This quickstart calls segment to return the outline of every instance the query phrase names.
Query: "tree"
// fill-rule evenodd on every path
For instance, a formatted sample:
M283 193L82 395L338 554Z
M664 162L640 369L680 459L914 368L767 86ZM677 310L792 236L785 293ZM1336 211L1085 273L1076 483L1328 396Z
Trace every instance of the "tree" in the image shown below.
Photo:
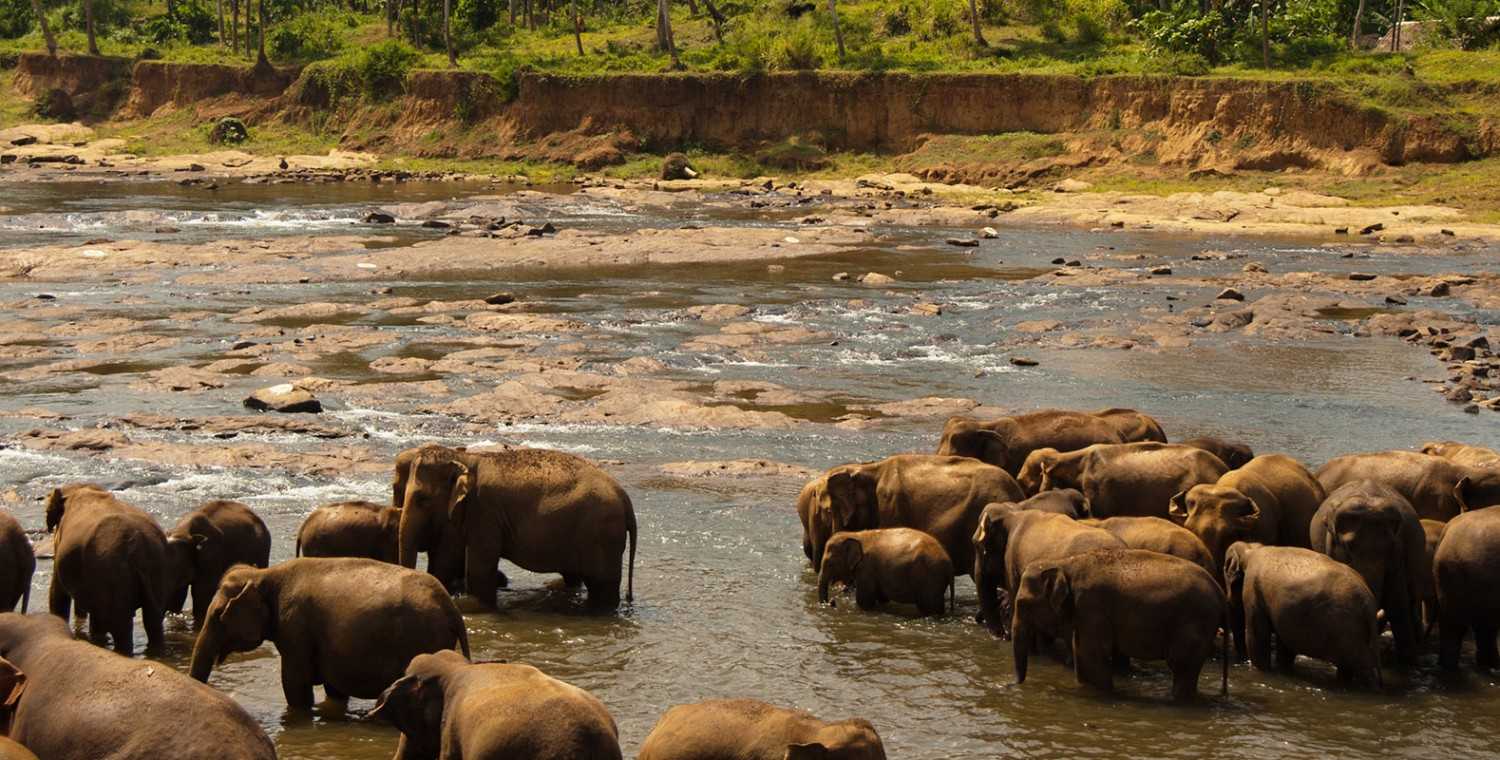
M969 0L972 29L976 45L980 47L987 47L987 42L983 36L979 14L977 8L977 0Z
M257 67L269 67L269 62L265 52L266 31L267 31L265 0L259 0L258 9L258 36ZM248 11L248 0L247 1L247 13Z
M1261 8L1261 30L1263 62L1263 67L1268 69L1270 68L1269 47L1269 35L1268 18L1271 0L1260 0Z
M31 5L33 13L42 32L47 50L50 57L56 57L57 51L57 42L52 32L45 16L39 0L31 0Z
M842 64L845 59L845 49L840 28L838 12L836 4L836 0L828 0L829 7L836 44L837 56L839 63Z
M726 19L714 4L713 0L704 0L706 8L708 12L713 25L714 32L717 42L722 45L724 41L722 30L722 24Z
M571 0L571 7L575 40L577 52L580 57L584 56L584 49L581 42L582 17L578 7L577 0Z
M1358 49L1361 32L1361 26L1362 20L1366 7L1366 0L1359 0L1353 19L1352 28L1350 39L1350 45L1351 49Z
M452 42L451 36L450 23L451 0L443 0L442 16L443 34L443 38L450 68L457 68L456 56Z
M99 56L100 54L97 44L93 9L94 4L93 0L83 0L87 41L88 55Z
M681 65L672 35L670 15L669 0L657 0L657 47L659 51L669 52L672 62L672 68L680 69Z
M225 42L225 31L224 4L224 0L217 0L217 15L218 37L221 47Z

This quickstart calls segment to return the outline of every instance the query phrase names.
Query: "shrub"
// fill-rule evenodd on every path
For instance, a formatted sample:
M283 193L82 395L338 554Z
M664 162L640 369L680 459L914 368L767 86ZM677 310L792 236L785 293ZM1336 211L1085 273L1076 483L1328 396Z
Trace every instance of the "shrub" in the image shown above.
M333 12L321 12L300 15L280 24L274 25L268 34L267 43L274 57L280 59L309 60L319 60L332 57L338 54L342 48L341 28L348 28L354 20L348 14Z
M769 53L768 67L772 69L793 70L808 70L820 68L822 62L822 57L818 49L817 31L811 18L806 16L794 24L772 44Z
M1453 41L1461 48L1471 50L1486 47L1500 39L1500 23L1491 21L1491 17L1500 16L1500 0L1420 0L1418 7L1422 17L1436 22L1442 36Z
M420 53L404 42L388 39L360 49L353 61L354 71L366 95L373 99L383 99L402 92L407 74L420 58Z
M0 0L0 38L16 38L24 36L31 31L35 21L29 0Z

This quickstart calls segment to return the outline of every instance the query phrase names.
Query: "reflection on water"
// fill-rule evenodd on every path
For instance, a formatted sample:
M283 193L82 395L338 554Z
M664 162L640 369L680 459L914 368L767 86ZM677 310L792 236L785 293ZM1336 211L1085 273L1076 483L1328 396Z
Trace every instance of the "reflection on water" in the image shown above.
M813 467L932 447L942 420L898 421L865 432L817 424L790 431L698 431L540 422L477 430L412 408L331 408L324 421L355 429L358 443L388 455L417 440L509 442L577 451L610 464L632 495L641 526L635 603L613 618L588 615L579 597L511 566L500 612L479 612L463 599L475 658L526 661L594 692L613 710L629 757L668 705L707 698L749 696L808 709L829 718L864 716L878 725L893 758L1343 757L1493 755L1500 687L1491 676L1437 677L1431 656L1413 673L1388 672L1384 694L1368 695L1336 688L1330 668L1304 661L1296 678L1233 667L1230 696L1183 708L1165 702L1170 679L1161 664L1139 664L1112 699L1088 694L1060 664L1039 658L1024 687L1014 686L1010 649L974 624L974 587L960 580L958 614L935 620L819 607L792 506L798 485L666 478L654 465L689 459L767 458ZM1240 261L1191 261L1207 247L1275 262L1279 269L1353 266L1315 247L1261 241L1014 230L965 253L940 246L945 230L892 229L871 248L787 263L780 273L755 264L559 273L452 275L421 282L389 283L397 296L458 301L516 289L532 310L584 321L594 371L635 356L655 357L699 392L724 379L772 382L809 395L769 408L822 424L877 403L925 396L964 397L1002 408L1135 406L1156 414L1175 438L1208 433L1243 439L1262 451L1283 450L1314 464L1344 451L1409 446L1432 437L1500 445L1494 420L1463 414L1411 379L1437 371L1432 359L1395 341L1338 337L1301 345L1219 337L1190 349L1125 351L1025 348L1042 365L1022 371L1010 366L1012 327L1022 320L1056 319L1070 325L1130 317L1162 295L1121 288L1050 290L1030 279L1054 257L1088 258L1107 246L1143 253L1188 274L1228 271ZM132 412L188 416L238 413L238 398L269 379L225 374L225 389L168 396L129 389L151 368L218 359L245 327L224 320L242 308L319 301L367 304L372 283L354 285L250 286L232 292L164 292L160 287L72 285L55 290L90 314L156 319L189 307L218 316L148 329L184 338L175 347L95 365L88 384L70 376L9 384L0 413L38 405L73 417L54 426L82 428ZM14 489L20 501L8 506L30 530L43 526L41 496L53 485L82 478L109 484L168 524L206 498L242 498L265 517L274 534L273 561L290 557L295 530L312 506L333 501L389 498L387 476L322 477L279 471L192 469L41 454L0 448L0 493ZM448 197L466 190L449 186L247 186L216 197L197 191L114 186L16 187L11 214L90 213L121 235L122 214L144 208L184 209L201 214L326 215L375 203ZM267 645L217 669L211 682L241 702L275 736L282 758L384 759L394 750L395 729L362 719L371 703L355 700L349 717L324 711L308 722L286 716L273 646ZM363 383L440 377L382 375L367 368L379 356L437 359L467 347L453 327L377 315L343 318L352 325L378 325L388 340L371 348L330 353L303 360L318 376ZM720 327L677 318L683 308L716 302L751 305L756 320L805 326L831 338L743 355L687 350L682 343ZM575 200L573 224L666 225L670 215L630 214ZM1361 259L1362 270L1461 271L1477 263L1460 257ZM175 620L164 662L185 670L192 641L187 621ZM835 273L900 272L897 284L878 289L832 280ZM204 433L131 430L131 436L180 442L208 441ZM726 223L767 219L698 207L681 213ZM0 414L0 432L9 437L42 423ZM918 298L944 304L941 318L907 313ZM0 283L0 301L29 297L35 286ZM310 445L290 436L241 435L287 448ZM44 600L52 565L42 561L32 601ZM739 392L722 402L762 410L756 392ZM1207 302L1214 294L1184 287L1183 302ZM1217 670L1209 667L1202 690L1217 693ZM576 388L561 395L581 400L598 391ZM221 226L211 234L262 235ZM7 371L41 362L4 362ZM465 394L494 384L477 379Z

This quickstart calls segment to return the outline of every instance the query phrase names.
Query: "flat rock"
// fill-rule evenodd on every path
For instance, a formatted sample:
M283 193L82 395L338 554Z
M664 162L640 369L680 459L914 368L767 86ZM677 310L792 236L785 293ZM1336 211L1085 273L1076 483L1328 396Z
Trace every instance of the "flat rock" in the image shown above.
M322 405L311 392L291 384L283 384L257 390L244 400L243 404L247 408L259 411L272 411L284 413L319 413L323 411Z

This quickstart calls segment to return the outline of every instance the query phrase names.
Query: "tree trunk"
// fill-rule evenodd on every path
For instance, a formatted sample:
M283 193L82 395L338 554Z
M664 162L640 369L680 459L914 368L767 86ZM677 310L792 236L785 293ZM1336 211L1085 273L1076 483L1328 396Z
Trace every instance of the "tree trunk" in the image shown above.
M1392 28L1392 37L1391 52L1399 52L1401 49L1401 40L1402 24L1404 17L1404 0L1398 0L1395 20L1395 24Z
M573 22L575 41L578 55L581 57L585 55L583 46L581 40L582 17L578 7L577 0L571 0L571 7L573 18Z
M675 45L671 28L669 0L658 0L657 25L657 41L658 49L670 53L673 70L682 68Z
M244 4L244 30L245 54L248 58L253 52L253 27L251 15L254 0L243 0Z
M166 0L166 8L168 17L174 19L177 17L175 0Z
M987 47L987 42L982 33L981 23L977 8L977 0L969 0L972 29L976 45L980 47Z
M1262 43L1263 67L1270 69L1269 46L1268 18L1270 6L1270 0L1261 0L1261 29Z
M1358 50L1359 40L1361 33L1362 17L1366 7L1366 0L1359 0L1358 5L1353 20L1352 29L1350 39L1350 49Z
M267 29L267 21L265 4L265 0L259 0L258 7L258 33L257 66L269 66L269 62L265 52L265 45Z
M836 5L836 0L828 0L829 9L836 43L837 58L840 64L843 64L845 59L845 50L839 20L838 11Z
M94 4L93 0L83 0L87 40L87 51L89 55L95 56L99 56L100 54L97 44L93 10Z
M56 57L57 51L57 43L44 14L43 10L40 4L40 0L31 0L31 4L33 12L44 38L45 43L49 56Z
M239 0L229 0L230 44L229 46L231 53L238 52L239 32Z
M509 0L508 4L509 18L510 26L514 29L516 25L517 5L517 0Z
M450 68L457 68L456 56L451 38L450 18L451 4L451 0L443 0L443 37Z
M224 4L224 0L217 0L216 6L217 10L217 16L218 38L221 48L225 43L225 31Z
M696 0L687 0L688 7L691 14L695 16L699 14L699 11Z
M725 18L717 8L712 0L704 0L706 8L712 22L715 36L718 43L722 45L724 41L722 30L722 24Z

